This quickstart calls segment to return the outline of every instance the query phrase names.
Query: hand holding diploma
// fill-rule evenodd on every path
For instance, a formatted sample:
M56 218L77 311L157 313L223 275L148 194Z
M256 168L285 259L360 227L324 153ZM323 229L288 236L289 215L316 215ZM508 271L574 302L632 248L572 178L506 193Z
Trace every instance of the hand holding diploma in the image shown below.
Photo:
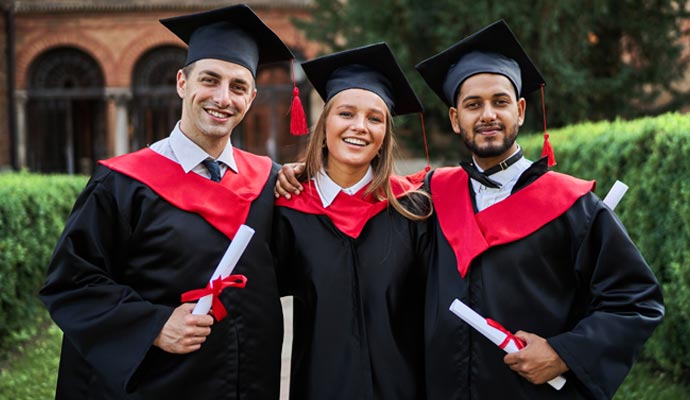
M154 340L153 345L169 353L176 354L186 354L198 350L211 332L211 327L214 322L213 318L209 315L193 315L192 310L195 304L189 304L185 303L177 307L166 322L161 331Z
M227 287L237 287L241 288L245 287L247 279L244 275L231 275L239 259L245 250L255 231L251 228L245 225L241 225L230 244L211 277L208 286L203 289L193 290L182 294L182 301L184 302L199 299L192 313L195 315L203 315L207 314L213 304L213 313L218 321L222 320L227 314L225 308L218 298L221 291Z
M525 345L521 339L508 331L498 323L490 319L484 318L459 300L455 299L450 307L450 311L462 319L485 337L508 353L515 353L522 349ZM560 390L566 382L565 378L560 375L547 382L556 389ZM533 340L530 336L529 341ZM519 333L524 334L524 332Z
M522 331L518 331L514 335L525 343L525 347L517 352L507 354L504 358L504 362L514 371L530 382L537 385L543 384L565 372L568 371L568 367L558 354L543 337L530 333Z

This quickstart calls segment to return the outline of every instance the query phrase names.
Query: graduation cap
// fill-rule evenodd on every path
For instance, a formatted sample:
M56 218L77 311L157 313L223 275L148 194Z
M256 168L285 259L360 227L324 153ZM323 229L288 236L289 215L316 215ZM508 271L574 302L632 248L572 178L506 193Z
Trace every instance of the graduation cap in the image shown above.
M534 65L504 20L500 20L492 24L458 42L449 48L421 62L415 66L427 83L444 102L450 107L455 106L460 85L468 78L474 75L482 73L492 73L504 75L514 84L518 98L537 89L545 83L543 77Z
M405 75L388 45L384 41L374 44L327 55L302 63L302 67L309 80L322 99L327 102L338 93L344 90L355 88L367 90L377 94L384 102L393 116L414 113L421 113L423 108L420 102Z
M301 64L305 74L322 99L327 102L334 96L344 90L356 88L370 91L378 95L387 106L392 116L414 113L419 113L421 122L427 161L427 166L419 172L406 176L407 180L413 183L421 183L430 168L429 157L423 118L423 107L388 45L384 41L369 45L323 56Z
M246 67L255 78L257 67L261 65L283 61L294 61L294 55L276 34L245 4L241 4L232 6L159 20L163 25L176 35L188 45L188 50L185 66L201 59L211 58L230 62ZM295 84L293 74L293 94L291 132L295 134L308 134L304 114L299 97L299 91Z
M419 63L415 67L430 87L444 102L449 107L455 107L460 86L468 78L476 74L487 73L499 74L507 77L515 88L517 97L521 97L536 90L541 88L543 93L544 79L504 20L499 20L463 39L447 49ZM555 165L555 161L544 123L545 137L543 154L549 156L549 166Z
M241 4L208 11L174 17L160 20L160 22L189 46L185 66L201 59L210 58L227 61L245 66L255 78L258 65L294 59L294 55L276 34L245 4Z

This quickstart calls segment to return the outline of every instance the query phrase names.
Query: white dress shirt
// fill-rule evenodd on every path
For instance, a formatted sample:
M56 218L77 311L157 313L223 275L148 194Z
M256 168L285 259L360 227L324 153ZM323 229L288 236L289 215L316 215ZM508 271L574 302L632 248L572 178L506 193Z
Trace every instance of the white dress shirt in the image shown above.
M322 167L313 179L314 180L317 192L321 200L323 207L326 208L332 203L341 190L342 191L351 196L355 194L373 180L373 171L370 165L363 178L359 180L356 184L347 188L343 188L333 181L327 174Z
M180 123L178 122L169 137L160 140L150 145L150 149L172 160L181 165L185 173L193 172L210 179L210 172L201 162L209 158L214 159L183 133L179 127ZM220 175L222 178L229 167L234 173L239 173L233 154L233 148L229 139L227 146L216 160L220 162Z
M507 198L511 194L512 190L522 173L531 166L532 162L523 157L504 170L495 173L490 176L491 179L501 184L501 188L490 188L471 178L471 183L475 194L475 201L478 212ZM480 172L484 171L479 167L475 160L474 164ZM506 158L507 159L518 151L519 149Z

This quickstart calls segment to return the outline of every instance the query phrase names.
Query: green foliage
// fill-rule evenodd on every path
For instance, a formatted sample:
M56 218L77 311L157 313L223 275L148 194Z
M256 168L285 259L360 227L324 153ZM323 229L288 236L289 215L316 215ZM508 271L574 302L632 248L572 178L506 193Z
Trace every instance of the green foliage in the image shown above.
M7 361L0 365L0 399L29 400L54 399L62 336L62 333L58 327L51 323L45 310L40 310L41 317L26 324L32 334L29 340L24 340L16 344L15 350Z
M645 347L643 357L656 363L675 378L686 382L690 381L690 360L686 356L690 351L690 253L690 183L687 178L690 174L690 162L686 159L690 151L690 114L680 115L671 113L627 122L622 120L612 122L586 123L554 131L550 135L558 163L555 170L583 178L597 180L597 194L603 198L617 179L631 187L617 208L616 212L662 284L666 306L666 318ZM526 154L533 159L539 157L542 141L539 135L518 139Z
M36 295L42 285L51 253L64 226L64 222L78 194L85 185L85 177L49 176L41 176L21 173L19 174L0 174L0 361L4 354L3 348L11 341L12 335L21 332L25 322L43 308Z
M484 26L499 19L505 19L546 79L547 122L553 128L584 121L612 120L618 117L629 119L678 109L690 101L689 93L678 93L670 84L681 79L688 66L688 57L681 58L682 43L689 38L682 38L681 17L688 17L690 0L561 0L459 2L448 0L423 1L409 0L349 0L345 1L313 0L313 18L294 22L311 39L324 44L330 52L385 40L390 45L425 106L425 117L430 132L449 132L446 107L433 94L413 68L415 64L437 53ZM540 95L536 93L529 97L525 130L537 131L543 124ZM422 149L418 120L403 119L401 134L411 148ZM454 140L449 148L445 142L433 140L432 156L441 157L461 151ZM662 90L670 93L671 100L662 107L653 106Z
M651 364L643 362L638 362L633 366L632 370L614 396L614 400L639 400L643 399L658 400L670 400L687 399L690 394L690 389L687 385L687 383L673 384L668 374L659 371L653 368Z

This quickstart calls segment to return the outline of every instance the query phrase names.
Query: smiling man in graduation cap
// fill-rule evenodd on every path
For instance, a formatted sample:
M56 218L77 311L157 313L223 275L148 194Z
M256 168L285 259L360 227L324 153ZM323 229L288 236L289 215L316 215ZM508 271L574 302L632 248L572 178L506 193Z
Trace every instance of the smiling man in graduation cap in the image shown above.
M664 308L658 282L615 214L592 193L594 183L547 170L554 158L547 141L543 159L533 162L526 160L515 140L525 115L525 94L540 88L544 80L504 21L498 21L416 66L428 84L448 106L453 131L460 135L472 154L472 163L461 163L460 167L436 169L427 179L435 210L436 247L428 278L426 311L427 393L431 400L520 398L525 399L589 398L610 399L625 377L642 346L662 319ZM508 355L449 311L449 306L457 297L480 314L499 323L527 344L521 351ZM544 383L562 373L568 381L559 392Z
M181 119L168 137L140 151L101 162L73 209L55 251L41 296L64 335L56 399L178 399L182 398L276 400L279 394L282 333L282 314L269 244L272 224L273 187L278 166L269 159L232 148L229 137L252 104L256 94L255 78L257 65L293 59L291 52L247 5L239 5L160 21L189 46L186 64L177 74L177 92L183 101ZM214 295L221 303L214 303L213 315L192 315L193 304L181 304L181 294L205 287L241 223L256 231L227 285L234 286Z

